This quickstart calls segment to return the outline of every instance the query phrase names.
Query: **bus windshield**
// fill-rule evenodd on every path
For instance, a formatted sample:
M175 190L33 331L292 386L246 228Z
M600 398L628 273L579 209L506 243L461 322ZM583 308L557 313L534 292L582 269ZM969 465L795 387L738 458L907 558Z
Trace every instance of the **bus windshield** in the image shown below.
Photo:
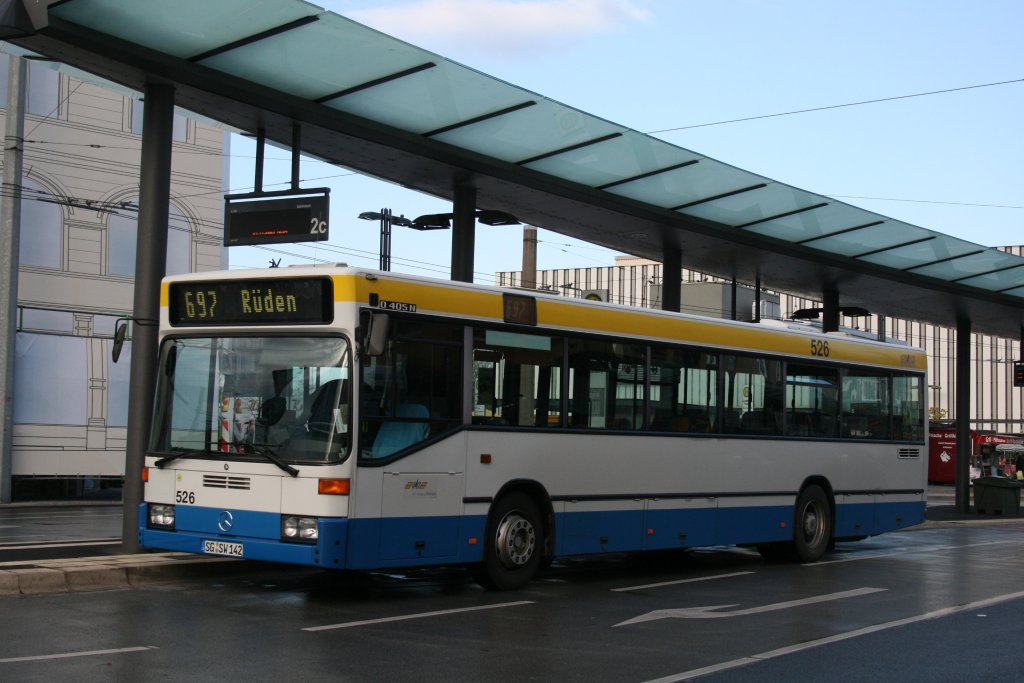
M351 447L350 355L348 342L340 337L178 337L166 340L162 348L150 452L169 458L229 457L280 462L337 462L347 457Z

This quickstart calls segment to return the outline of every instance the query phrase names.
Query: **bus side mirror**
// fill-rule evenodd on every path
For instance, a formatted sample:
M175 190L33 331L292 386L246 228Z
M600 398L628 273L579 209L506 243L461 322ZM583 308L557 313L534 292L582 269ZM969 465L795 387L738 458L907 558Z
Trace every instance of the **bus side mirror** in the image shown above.
M118 362L126 336L128 328L128 322L124 321L117 325L114 337L111 354L113 363Z
M370 311L361 312L362 341L363 353L370 357L379 356L384 353L389 330L389 315L382 313L374 313Z

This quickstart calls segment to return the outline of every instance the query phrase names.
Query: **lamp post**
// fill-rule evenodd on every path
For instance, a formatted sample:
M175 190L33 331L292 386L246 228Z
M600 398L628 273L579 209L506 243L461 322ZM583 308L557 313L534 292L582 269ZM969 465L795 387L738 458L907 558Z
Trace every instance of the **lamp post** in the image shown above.
M366 220L378 220L380 225L379 269L383 271L390 271L391 265L391 251L392 225L399 225L409 227L416 227L413 222L401 215L395 219L390 208L383 208L378 212L363 212L357 217Z
M380 252L379 269L383 271L390 271L391 263L391 248L392 226L397 225L423 231L445 229L451 228L452 213L423 215L412 221L402 215L394 217L391 209L383 208L378 212L363 212L358 215L358 219L379 221L380 227ZM489 225L511 225L518 224L518 220L509 214L500 211L479 209L475 211L476 218L482 223Z

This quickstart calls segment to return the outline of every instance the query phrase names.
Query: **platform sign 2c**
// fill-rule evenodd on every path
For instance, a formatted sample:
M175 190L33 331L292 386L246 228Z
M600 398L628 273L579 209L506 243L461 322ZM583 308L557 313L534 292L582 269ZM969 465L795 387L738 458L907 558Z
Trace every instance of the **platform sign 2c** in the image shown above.
M328 235L329 188L320 190L309 190L310 194L284 196L280 193L233 195L225 195L224 234L224 246L237 246L319 241L327 241Z

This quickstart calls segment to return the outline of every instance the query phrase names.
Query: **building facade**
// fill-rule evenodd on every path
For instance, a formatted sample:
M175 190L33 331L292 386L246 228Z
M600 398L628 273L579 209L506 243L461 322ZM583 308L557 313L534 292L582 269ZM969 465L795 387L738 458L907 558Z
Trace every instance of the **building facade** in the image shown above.
M38 61L28 60L24 138L23 175L20 186L4 193L20 196L21 207L11 473L15 499L37 486L40 480L64 480L80 488L83 481L120 477L124 473L130 342L116 365L111 359L111 342L117 320L132 316L143 104L138 98L67 76ZM169 273L211 270L228 266L222 240L224 131L209 124L175 115L167 267ZM0 54L0 106L7 108L8 55Z
M974 333L971 342L971 429L980 431L989 430L1004 433L1024 433L1024 390L1013 386L1012 376L1013 364L1021 360L1021 341ZM616 256L614 266L537 271L537 288L567 296L588 297L629 306L660 307L661 263L629 256ZM877 335L881 325L886 337L925 349L929 355L928 392L932 419L957 420L955 405L955 329L921 322L872 315L860 317L842 317L841 326ZM801 309L822 305L818 302L778 292L769 292L761 306L761 318L788 318ZM682 276L683 287L682 306L687 309L687 284L728 281L684 268ZM521 282L521 272L511 271L496 273L496 285L518 287ZM720 317L730 317L731 311L707 306L707 310L687 311ZM740 309L736 318L748 321L754 317L750 309ZM1024 245L1001 248L1018 256L1024 256Z

